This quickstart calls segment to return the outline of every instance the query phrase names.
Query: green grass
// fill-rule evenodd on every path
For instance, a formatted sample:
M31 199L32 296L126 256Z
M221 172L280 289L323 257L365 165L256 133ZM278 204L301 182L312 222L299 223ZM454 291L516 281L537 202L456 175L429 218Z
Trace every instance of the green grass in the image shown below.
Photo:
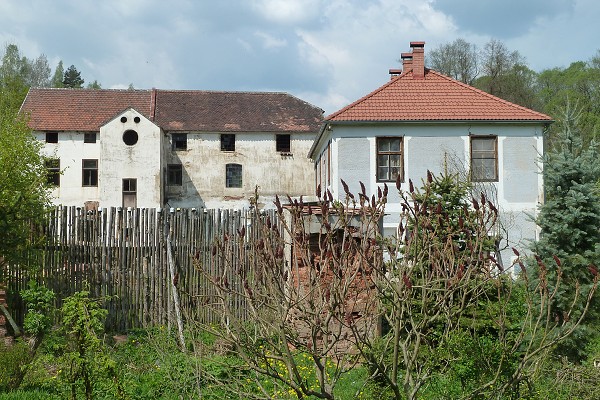
M130 332L126 341L117 344L107 337L103 352L115 362L112 372L98 372L94 374L94 398L98 400L119 399L135 400L150 399L195 399L212 400L245 398L259 393L257 382L261 382L274 398L293 399L288 389L264 377L257 376L239 359L231 355L215 351L217 346L213 338L206 336L187 338L189 347L186 354L179 351L174 334L160 328ZM69 348L63 337L55 333L47 337L18 391L7 392L7 387L0 388L0 400L67 399L71 397L66 354ZM600 379L600 370L590 365L566 366L556 363L551 365L546 376L536 382L535 393L529 399L552 398L558 400L573 398L588 398L600 395L595 383ZM357 366L342 376L334 391L337 400L379 400L392 398L391 394L370 380L367 368ZM459 398L460 384L449 375L436 377L424 386L420 399ZM4 349L0 357L14 362L4 364L2 372L5 379L17 361L21 360L22 348ZM306 379L312 379L310 360L301 354L297 354L298 360L306 374ZM79 383L76 398L84 398L82 389ZM555 383L556 376L562 376L560 386ZM240 391L249 394L242 397L235 393Z

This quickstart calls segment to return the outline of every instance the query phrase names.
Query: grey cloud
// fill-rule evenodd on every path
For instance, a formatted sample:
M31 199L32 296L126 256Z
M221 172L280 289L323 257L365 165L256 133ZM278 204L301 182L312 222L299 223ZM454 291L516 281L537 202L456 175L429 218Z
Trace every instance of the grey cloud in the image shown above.
M435 0L433 7L453 17L460 31L470 31L477 34L486 35L502 39L507 39L519 36L525 33L530 29L537 18L542 17L547 17L551 18L559 14L572 12L575 5L573 0L566 1L562 0L463 0L459 1L451 0Z

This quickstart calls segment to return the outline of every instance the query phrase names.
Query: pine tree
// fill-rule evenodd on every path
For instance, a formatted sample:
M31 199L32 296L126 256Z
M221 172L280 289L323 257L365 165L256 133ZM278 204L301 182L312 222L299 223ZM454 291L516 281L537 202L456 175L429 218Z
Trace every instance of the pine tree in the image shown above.
M84 82L85 81L81 78L81 74L73 64L64 72L64 78L62 82L64 87L73 88L81 88Z
M596 265L600 262L600 195L598 188L600 173L599 152L594 142L584 148L581 133L577 130L579 113L571 107L567 107L564 112L561 133L554 148L549 151L544 158L544 170L545 202L540 208L537 223L541 230L540 240L533 245L533 249L539 257L537 264L538 268L548 268L549 278L556 280L559 268L562 272L562 279L569 287L574 288L577 281L581 286L581 294L586 296L597 273ZM566 355L576 359L581 355L583 345L589 340L591 331L584 326L573 339L561 352ZM561 291L556 294L554 306L554 318L561 320L572 317L564 314L569 308L576 293ZM598 301L596 297L585 320L588 324L599 319Z

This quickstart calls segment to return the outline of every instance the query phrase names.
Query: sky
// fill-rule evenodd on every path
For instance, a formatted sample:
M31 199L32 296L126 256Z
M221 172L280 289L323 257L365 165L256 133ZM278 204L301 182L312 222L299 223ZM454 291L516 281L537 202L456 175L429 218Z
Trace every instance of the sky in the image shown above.
M53 69L62 59L65 69L74 64L87 84L96 80L105 88L127 88L131 83L137 89L180 89L234 91L268 91L287 92L323 109L326 115L335 111L367 94L389 80L388 69L400 67L400 53L410 51L410 41L425 41L425 54L440 45L461 38L481 48L491 39L501 40L511 51L518 51L534 71L557 67L566 67L572 62L589 60L600 47L600 3L596 0L160 0L0 0L0 45L16 44L24 57L35 58L44 53Z

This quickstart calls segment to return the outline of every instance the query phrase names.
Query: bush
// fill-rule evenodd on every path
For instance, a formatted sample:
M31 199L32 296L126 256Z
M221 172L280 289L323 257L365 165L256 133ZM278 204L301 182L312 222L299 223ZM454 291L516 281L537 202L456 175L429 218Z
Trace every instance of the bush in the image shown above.
M3 340L0 340L0 392L5 392L16 387L18 385L17 378L23 366L28 363L30 358L28 346L26 343L20 340L13 344L14 345L7 346Z

